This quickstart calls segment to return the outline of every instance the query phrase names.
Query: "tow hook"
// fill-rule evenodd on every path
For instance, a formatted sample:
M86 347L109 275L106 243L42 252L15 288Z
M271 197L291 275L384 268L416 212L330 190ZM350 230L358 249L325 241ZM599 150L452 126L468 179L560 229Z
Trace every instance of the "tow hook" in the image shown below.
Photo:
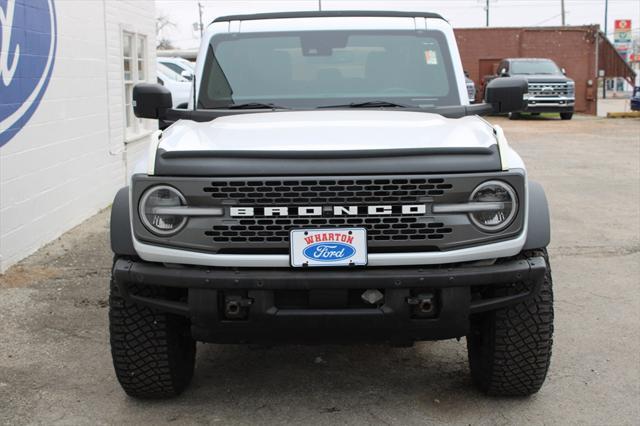
M436 312L435 299L433 294L429 293L423 293L413 297L407 298L407 302L412 308L412 316L422 318L430 318L435 316Z
M253 299L248 298L238 295L225 295L224 310L224 314L226 319L236 320L241 319L247 319L249 307L253 304Z

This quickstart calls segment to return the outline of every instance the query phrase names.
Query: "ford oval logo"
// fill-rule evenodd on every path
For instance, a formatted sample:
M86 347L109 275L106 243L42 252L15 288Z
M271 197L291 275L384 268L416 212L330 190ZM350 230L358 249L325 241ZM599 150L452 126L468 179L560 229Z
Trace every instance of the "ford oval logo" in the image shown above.
M316 243L309 246L303 250L303 255L307 258L316 261L324 261L328 262L348 259L354 255L356 251L355 248L348 244L336 242L330 243Z
M29 120L37 108L47 88L52 73L56 50L56 18L53 0L0 0L0 148L16 135Z

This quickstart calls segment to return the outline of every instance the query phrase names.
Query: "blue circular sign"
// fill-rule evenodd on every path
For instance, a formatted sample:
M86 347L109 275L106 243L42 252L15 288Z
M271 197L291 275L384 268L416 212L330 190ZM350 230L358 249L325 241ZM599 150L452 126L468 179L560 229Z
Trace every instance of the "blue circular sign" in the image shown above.
M51 77L54 64L57 44L56 29L56 16L53 0L0 0L0 147L13 138L25 125L38 107L46 90Z
M326 262L345 260L354 256L356 252L355 248L348 244L337 242L330 243L317 243L310 245L303 250L303 255L307 258L311 260Z

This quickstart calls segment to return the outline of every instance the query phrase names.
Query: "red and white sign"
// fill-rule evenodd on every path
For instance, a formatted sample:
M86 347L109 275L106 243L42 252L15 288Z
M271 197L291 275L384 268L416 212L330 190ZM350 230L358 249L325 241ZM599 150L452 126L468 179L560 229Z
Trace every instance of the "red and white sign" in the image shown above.
M632 25L632 21L628 19L622 20L615 20L614 45L617 51L625 60L629 60L629 53L632 51L631 46L632 38L631 33Z
M631 28L632 21L630 20L624 19L626 20L615 20L614 23L615 31L626 32L630 30Z

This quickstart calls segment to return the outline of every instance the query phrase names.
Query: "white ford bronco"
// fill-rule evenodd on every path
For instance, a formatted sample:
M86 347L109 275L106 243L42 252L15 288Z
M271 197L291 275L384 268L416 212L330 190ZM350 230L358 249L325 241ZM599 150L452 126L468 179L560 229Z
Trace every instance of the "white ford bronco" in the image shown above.
M134 113L139 117L159 120L160 127L150 147L149 154L114 200L111 221L111 246L115 254L110 292L110 334L115 373L127 394L137 397L164 397L178 394L188 386L194 370L196 342L265 344L290 343L384 343L404 347L419 341L466 337L472 380L481 391L494 395L527 395L537 392L545 379L551 356L553 325L552 283L546 248L550 239L548 204L541 186L527 179L524 163L508 144L503 131L478 116L522 110L528 83L515 77L497 78L487 88L486 103L470 104L453 28L440 16L427 13L348 11L230 16L216 19L207 29L197 60L193 94L188 109L173 109L171 95L162 85L140 84L133 91Z

